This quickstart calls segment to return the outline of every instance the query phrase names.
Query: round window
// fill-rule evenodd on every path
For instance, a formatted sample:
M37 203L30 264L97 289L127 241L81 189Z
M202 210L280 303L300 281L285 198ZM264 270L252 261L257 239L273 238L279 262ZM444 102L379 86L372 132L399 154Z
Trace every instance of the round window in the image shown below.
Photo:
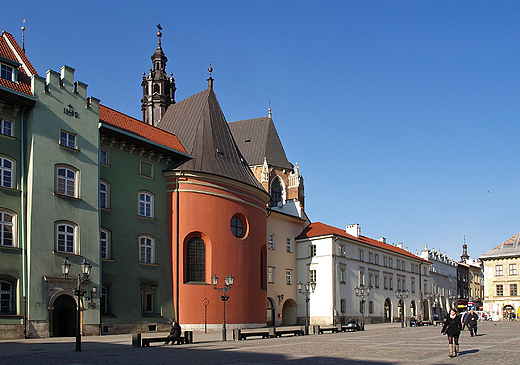
M234 236L238 238L242 238L244 236L245 232L244 224L242 220L242 219L237 216L234 216L231 220L230 227L231 225L231 230Z

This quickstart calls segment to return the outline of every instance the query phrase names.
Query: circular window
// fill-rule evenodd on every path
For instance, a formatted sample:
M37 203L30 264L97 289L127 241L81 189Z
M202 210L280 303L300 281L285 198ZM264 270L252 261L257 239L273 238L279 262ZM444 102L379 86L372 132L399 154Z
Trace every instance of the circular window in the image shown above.
M245 231L245 229L244 224L242 220L239 216L235 215L231 220L230 226L232 232L235 237L240 238L244 237Z

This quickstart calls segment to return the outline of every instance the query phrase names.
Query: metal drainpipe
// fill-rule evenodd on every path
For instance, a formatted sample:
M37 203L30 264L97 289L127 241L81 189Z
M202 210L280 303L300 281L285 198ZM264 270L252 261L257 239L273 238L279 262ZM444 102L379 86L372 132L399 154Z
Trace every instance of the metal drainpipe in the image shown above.
M333 237L333 248L332 246L333 252L332 256L333 262L332 283L333 292L332 293L333 304L332 309L333 325L336 325L336 318L335 314L337 313L336 309L337 301L337 289L338 281L336 275L337 269L336 271L337 261L337 255L335 254L336 250L336 242L338 238L335 234Z
M25 162L24 135L25 131L24 126L24 114L26 107L23 107L21 115L21 179L20 177L21 185L21 233L22 255L22 292L24 311L23 319L24 333L24 338L27 338L27 309L26 286L27 282L26 267L26 230L25 223L26 225L25 216Z

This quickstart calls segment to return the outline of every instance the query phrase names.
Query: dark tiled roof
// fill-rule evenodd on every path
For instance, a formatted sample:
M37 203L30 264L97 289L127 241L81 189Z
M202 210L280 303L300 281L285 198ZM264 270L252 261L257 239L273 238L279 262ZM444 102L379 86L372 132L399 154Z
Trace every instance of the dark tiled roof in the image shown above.
M496 247L485 253L479 257L481 260L497 258L511 257L515 257L520 256L520 249L518 245L520 237L520 233L518 233Z
M142 122L141 121L102 105L100 105L99 118L101 122L127 132L155 143L177 151L186 154L186 151L176 136L168 132Z
M20 62L16 55L18 55L31 74L27 74L23 66L18 67L18 82L14 82L0 78L0 85L9 89L31 96L33 96L31 89L31 84L30 75L37 75L37 72L29 61L25 54L21 49L13 36L9 33L3 31L0 40L0 56L4 57L17 63L21 63ZM10 45L14 48L14 52Z
M292 170L293 166L288 160L274 124L270 117L257 118L232 122L228 123L237 145L250 166L262 165L266 157L268 165Z
M361 235L357 238L348 234L344 230L324 224L320 222L316 222L311 224L296 238L299 239L310 238L331 235L336 235L376 247L412 258L428 262L430 262L407 251L396 246L375 240Z
M265 191L262 186L254 176L237 146L212 88L209 88L201 92L170 106L157 127L177 135L188 153L193 159L176 168L178 169L208 173L233 179L258 188Z

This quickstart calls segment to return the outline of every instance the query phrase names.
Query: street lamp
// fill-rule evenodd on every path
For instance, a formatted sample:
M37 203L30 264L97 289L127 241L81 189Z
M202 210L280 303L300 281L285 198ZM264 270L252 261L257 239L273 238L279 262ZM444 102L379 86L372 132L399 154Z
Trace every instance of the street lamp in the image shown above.
M370 293L370 287L366 287L363 285L357 286L359 287L354 288L356 296L361 297L361 314L362 318L361 325L361 330L365 331L364 330L364 311L365 305L364 307L365 302L364 297L369 295Z
M87 290L81 288L82 285L89 282L89 278L92 266L85 258L80 266L81 273L78 273L77 282L77 286L74 292L77 298L76 326L76 347L75 351L81 351L81 318L80 314L81 308L81 298L86 294ZM67 257L64 262L60 264L62 272L65 278L67 278L70 270L71 265Z
M214 286L214 289L219 291L223 293L220 297L223 302L223 322L222 337L222 341L226 341L226 332L225 311L225 306L226 302L229 298L230 297L226 295L226 292L232 288L234 282L234 278L231 273L224 279L224 283L223 287L219 288L217 286L219 278L218 278L215 273L212 278L212 282Z
M309 315L309 310L310 294L314 293L315 291L316 286L316 282L312 281L313 282L308 282L304 284L302 282L298 282L297 286L299 293L305 295L306 299L305 298L306 306L306 315L305 334L307 335L309 332L309 324L310 320Z
M408 298L409 294L409 291L407 290L403 290L400 289L396 290L396 296L401 302L402 303L401 308L401 320L402 328L404 328L404 311L405 307L404 303L404 299Z

